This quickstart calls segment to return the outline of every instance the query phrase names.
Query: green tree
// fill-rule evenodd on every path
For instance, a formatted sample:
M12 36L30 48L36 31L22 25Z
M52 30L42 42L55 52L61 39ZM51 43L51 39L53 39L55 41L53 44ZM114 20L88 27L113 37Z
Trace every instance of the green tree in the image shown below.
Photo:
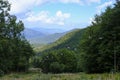
M57 55L59 60L59 64L60 63L65 65L64 72L76 72L77 64L77 59L75 53L69 50L65 49L60 49L62 50L58 50L58 54Z
M58 50L50 51L48 52L42 53L40 57L41 57L41 60L39 64L41 65L38 67L42 68L42 71L47 73L50 72L54 73L67 72L76 72L77 68L76 70L77 66L77 59L75 53L66 49L62 49Z
M42 68L43 72L47 72L45 73L50 72L51 72L50 66L53 62L57 62L58 61L58 57L56 55L56 51L50 51L52 52L44 53L41 55L42 60L41 58L41 66L40 67Z
M24 29L24 23L23 25L22 21L17 22L16 20L17 20L16 16L12 15L9 14L10 9L10 5L8 1L4 0L0 0L0 70L4 72L5 73L7 73L13 71L26 71L28 69L29 59L34 53L30 45L26 40L22 34L22 32Z
M115 6L113 8L109 7L100 15L99 16L95 16L95 20L93 22L91 26L86 29L86 33L84 35L82 42L81 41L82 47L82 52L83 52L81 56L82 66L83 64L83 69L85 72L92 73L106 72L110 72L114 68L115 62L118 70L119 68L119 59L120 55L119 51L120 45L120 40L119 36L120 32L119 33L120 29L120 1L117 1L115 4Z
M64 72L65 65L63 64L58 63L60 62L54 62L50 64L50 72L57 73Z

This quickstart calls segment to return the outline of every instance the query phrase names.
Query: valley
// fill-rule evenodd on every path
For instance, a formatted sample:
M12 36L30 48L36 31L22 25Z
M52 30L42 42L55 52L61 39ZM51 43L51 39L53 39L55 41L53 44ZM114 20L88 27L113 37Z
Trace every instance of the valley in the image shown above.
M22 33L24 34L26 39L29 41L32 46L36 48L36 47L40 47L44 45L50 44L54 42L60 38L60 37L64 36L67 32L68 31L59 33L48 32L50 33L44 33L48 31L45 29L41 31L39 31L32 29L24 29L26 30Z
M0 80L120 80L120 0L112 0L108 1L96 0L30 0L26 1L18 0L0 0Z

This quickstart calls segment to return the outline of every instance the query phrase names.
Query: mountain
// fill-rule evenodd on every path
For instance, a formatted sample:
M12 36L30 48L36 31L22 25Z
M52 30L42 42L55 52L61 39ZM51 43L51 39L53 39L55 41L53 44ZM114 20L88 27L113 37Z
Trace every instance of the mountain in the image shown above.
M66 34L66 32L60 33L56 33L52 34L46 33L46 34L42 32L44 31L37 30L33 29L35 30L26 28L23 33L28 41L35 47L40 46L41 46L52 43L59 39L61 37ZM45 29L44 30L45 32ZM46 29L46 31L47 31L47 30Z
M48 35L48 34L51 35L49 34L62 33L67 31L68 30L61 29L49 28L50 29L46 28L36 27L34 28L29 28L31 29L42 33Z
M53 43L51 44L45 45L45 46L41 48L41 47L36 48L34 49L38 52L44 52L52 50L56 50L64 48L66 48L70 50L77 50L78 49L81 38L84 31L84 29L75 29L68 32L68 33L63 36Z
M24 32L23 33L26 38L26 39L30 40L29 39L33 38L42 37L46 35L47 34L42 33L42 32L31 29L25 28Z
M40 45L44 45L53 43L54 42L67 33L64 33L66 32L62 33L58 33L42 36L44 37L39 37L39 36L35 38L31 38L29 39L30 43L36 46L36 47Z

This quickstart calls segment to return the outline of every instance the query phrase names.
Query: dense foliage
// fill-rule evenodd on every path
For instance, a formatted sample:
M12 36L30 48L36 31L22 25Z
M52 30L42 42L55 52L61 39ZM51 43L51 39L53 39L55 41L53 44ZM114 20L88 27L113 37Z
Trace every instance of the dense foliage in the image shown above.
M21 33L24 29L24 23L23 25L22 21L16 22L17 19L16 16L12 15L9 14L10 9L10 5L8 1L4 0L0 0L0 74L16 71L26 71L28 68L29 62L29 58L34 54L32 49L30 45L26 40L22 34Z
M50 44L43 47L38 50L40 54L41 51L41 53L46 52L52 51L53 50L57 50L63 48L69 49L70 50L74 50L74 52L77 48L78 49L81 38L82 33L83 35L84 29L77 29L73 30L69 32L59 39L53 43Z
M41 67L43 71L44 72L48 73L49 72L57 73L64 72L75 72L76 71L75 68L76 70L77 60L75 54L74 52L73 54L73 52L66 49L59 49L61 50L56 50L48 52L45 52L45 53L41 55L41 59L39 59L39 62L37 58L34 59L34 63L39 64L41 65L37 66L39 65L33 65L36 67Z
M118 0L117 1L113 8L109 7L107 7L106 11L100 15L96 15L95 18L95 19L92 23L92 25L91 25L87 28L81 43L82 49L81 59L83 71L87 72L88 73L96 73L105 72L109 72L114 70L115 71L119 71L120 69L120 1Z
M115 71L120 71L120 1L118 0L116 0L116 2L114 5L114 7L106 7L108 8L104 12L99 15L96 15L91 25L86 28L81 30L77 30L70 33L61 38L57 41L54 43L47 46L47 48L43 49L43 52L40 52L41 58L40 58L37 60L36 60L38 64L42 64L37 66L40 67L46 72L55 72L53 71L61 72L83 71L87 73L99 73ZM60 59L61 49L65 49L67 51L63 51L67 56L63 56L62 55ZM66 57L69 56L71 56L71 51L75 56L75 58L70 57ZM75 66L71 68L70 66L74 65L75 62ZM68 66L66 69L65 66L68 65ZM69 60L71 61L66 61ZM64 62L61 62L62 61ZM72 71L71 70L72 68Z
M77 72L81 71L81 67L80 69L79 64L80 66L79 61L80 60L78 56L79 56L79 46L82 35L84 31L84 29L75 29L77 30L73 30L68 33L64 36L60 38L60 39L53 43L46 46L42 49L43 51L38 53L40 54L36 56L38 57L35 57L34 60L33 65L36 67L42 67L39 65L45 65L45 62L41 64L41 58L42 60L46 59L42 57L55 54L61 54L61 51L69 56L71 55L69 53L75 54L72 56L75 56L76 62L75 61L76 66L73 68L71 69L74 69L70 71L70 69L69 71L67 67L66 71L65 70L65 68L63 71L63 69L57 72L76 72ZM62 68L63 65L64 67L63 63L62 65L57 62L61 61L63 59L61 55L61 58L58 60L60 61L53 61L56 63L52 64L54 63L49 63L56 66L60 65L61 67L58 68ZM70 59L72 63L72 58L71 60L69 57L65 56L64 58L68 59L68 60ZM50 71L50 70L48 72L53 72L56 70L52 70ZM43 73L44 71L47 72L45 68L44 70L43 68ZM60 57L60 56L57 55L57 57ZM69 63L72 64L69 62L67 63L69 64ZM67 64L66 62L65 64L67 65ZM43 55L45 56L40 56ZM70 66L71 66L73 65L69 65ZM47 66L45 67L47 68Z

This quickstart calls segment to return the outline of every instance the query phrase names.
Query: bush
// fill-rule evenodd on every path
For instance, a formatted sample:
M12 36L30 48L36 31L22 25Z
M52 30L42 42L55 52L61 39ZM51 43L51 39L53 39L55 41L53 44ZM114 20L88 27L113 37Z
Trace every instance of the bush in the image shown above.
M65 67L65 65L63 64L61 64L57 62L54 62L50 64L50 71L54 73L58 73L63 72L63 71Z
M77 68L77 59L75 53L69 50L65 49L60 49L62 50L58 50L58 54L57 55L60 63L65 65L64 73L65 72L76 72Z
M70 51L66 49L61 49L59 50L51 51L43 53L40 57L41 57L40 63L37 65L40 65L39 69L40 68L41 68L43 72L47 73L50 72L54 73L67 72L76 72L77 68L76 70L77 66L77 60L74 52Z

